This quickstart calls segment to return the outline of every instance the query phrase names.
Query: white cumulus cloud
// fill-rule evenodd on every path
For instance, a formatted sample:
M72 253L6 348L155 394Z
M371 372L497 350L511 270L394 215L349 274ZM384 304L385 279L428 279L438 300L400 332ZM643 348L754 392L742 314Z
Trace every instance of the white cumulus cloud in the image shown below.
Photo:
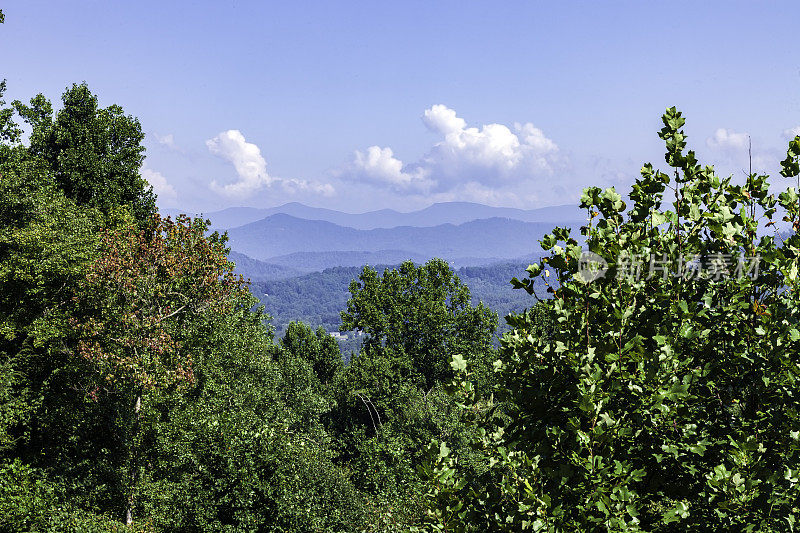
M243 134L238 130L231 129L220 133L215 137L206 141L206 145L210 152L232 163L240 180L220 187L215 179L211 184L212 189L228 196L237 197L244 197L272 184L273 180L266 171L266 163L258 146L247 142Z
M366 151L356 151L350 165L338 175L344 179L371 183L410 193L424 192L445 197L497 198L509 196L510 192L499 190L509 186L529 185L553 174L563 163L557 144L531 123L515 124L511 127L495 123L472 127L452 109L438 103L423 112L422 119L424 127L441 137L419 160L408 164L397 158L389 147L370 146Z
M142 177L153 187L153 191L163 200L173 200L177 198L177 193L174 188L161 173L147 167L142 167L140 171Z
M388 185L393 188L401 190L413 190L424 191L429 189L434 183L428 179L428 171L423 168L415 168L404 171L402 161L394 157L393 151L387 147L371 146L364 152L356 151L352 167L351 177L370 183Z
M331 196L336 192L331 184L292 178L288 179L271 176L267 171L267 164L259 147L255 144L247 142L244 136L239 130L232 129L220 133L215 137L206 141L206 146L210 152L233 164L239 180L222 186L215 180L210 183L212 190L229 197L244 198L275 184L280 185L287 193L309 192L326 196Z
M457 117L456 112L442 104L437 104L424 111L422 119L427 128L434 132L446 135L452 133L463 131L466 127L466 121L461 118Z

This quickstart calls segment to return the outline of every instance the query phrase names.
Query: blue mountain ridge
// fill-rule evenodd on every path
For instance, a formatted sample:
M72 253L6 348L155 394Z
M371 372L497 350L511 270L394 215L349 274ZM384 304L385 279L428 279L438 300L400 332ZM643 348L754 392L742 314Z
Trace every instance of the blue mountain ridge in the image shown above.
M445 224L429 227L406 226L360 230L323 221L302 219L284 214L277 214L255 222L228 230L229 246L235 251L261 261L271 262L271 258L299 253L340 252L374 252L396 250L408 253L410 259L438 257L448 260L473 257L476 261L518 258L537 254L540 250L539 240L554 227L554 223L526 222L505 218L494 218L475 220L459 224ZM576 229L579 222L567 225Z
M436 203L424 209L405 213L389 209L385 209L356 214L309 206L294 202L270 208L236 207L205 213L186 213L195 216L201 216L211 220L212 229L228 229L252 223L277 214L284 214L303 219L326 221L342 226L365 230L403 226L430 227L449 223L457 225L477 219L496 218L506 218L529 222L542 222L557 223L584 219L586 214L575 205L552 206L528 210L511 208L486 206L478 203L456 202ZM161 212L174 216L186 210L168 209Z

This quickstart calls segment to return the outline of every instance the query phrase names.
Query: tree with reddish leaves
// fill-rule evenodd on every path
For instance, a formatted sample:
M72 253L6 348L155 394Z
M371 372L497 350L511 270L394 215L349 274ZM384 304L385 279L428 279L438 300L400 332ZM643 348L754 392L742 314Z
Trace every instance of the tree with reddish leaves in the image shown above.
M192 353L197 344L191 341L203 325L213 317L233 312L248 294L245 280L233 273L233 265L226 257L225 238L217 233L205 237L208 222L180 215L176 221L155 215L147 229L139 230L134 226L106 232L102 237L100 254L90 267L74 300L76 312L71 321L77 335L77 354L95 369L97 381L89 393L93 398L106 397L127 398L130 403L131 421L128 437L126 484L128 488L127 523L131 521L131 508L137 476L136 446L137 420L143 397L156 389L190 386L194 383L194 359L202 354Z

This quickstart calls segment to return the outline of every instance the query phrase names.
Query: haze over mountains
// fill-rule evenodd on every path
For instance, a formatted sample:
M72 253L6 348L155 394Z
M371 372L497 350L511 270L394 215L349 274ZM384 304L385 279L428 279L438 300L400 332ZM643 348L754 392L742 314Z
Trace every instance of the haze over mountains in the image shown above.
M468 202L455 202L437 203L418 211L402 212L386 209L354 214L322 208L310 207L300 203L294 202L270 208L234 207L198 215L211 220L211 226L215 229L228 229L255 222L276 214L285 214L299 219L327 221L341 226L364 230L405 226L425 227L446 224L460 224L478 219L497 218L507 218L525 222L568 222L585 219L585 213L574 204L547 207L529 210L489 206ZM174 215L186 211L172 210L164 210L164 213Z
M342 251L375 252L389 250L396 250L452 260L463 257L488 258L508 258L521 256L539 249L538 240L552 228L552 224L524 222L510 219L496 218L475 220L458 225L448 224L425 227L403 226L387 229L360 230L323 221L301 219L283 214L276 214L256 222L228 230L230 248L260 260L267 260L273 257L300 252L329 252Z
M351 267L365 265L390 265L409 260L420 263L436 256L448 260L454 268L485 265L506 261L533 262L542 253L538 240L559 224L576 229L584 223L585 215L577 206L567 205L528 210L494 207L468 202L437 203L418 211L403 213L388 209L355 214L291 203L267 209L238 207L205 214L214 229L227 231L233 259L239 272L254 280L283 279L332 267ZM178 214L173 210L164 214Z

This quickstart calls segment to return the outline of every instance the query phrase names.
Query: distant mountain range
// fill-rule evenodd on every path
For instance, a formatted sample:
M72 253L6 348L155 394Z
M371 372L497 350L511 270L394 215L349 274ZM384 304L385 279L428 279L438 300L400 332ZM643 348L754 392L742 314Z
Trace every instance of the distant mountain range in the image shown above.
M416 256L441 258L451 260L468 257L478 261L490 259L516 258L529 255L537 255L540 249L539 240L554 227L552 223L526 222L504 218L494 218L475 220L458 225L446 224L429 227L402 226L386 229L361 230L317 220L306 220L283 214L276 214L255 222L228 230L229 244L232 249L255 259L270 262L272 258L290 254L316 252L375 252L400 251L412 258Z
M529 210L495 207L466 202L436 203L425 209L404 213L389 209L353 214L295 203L269 208L236 207L193 216L203 216L211 220L212 229L227 231L232 252L230 257L237 265L237 271L254 280L278 280L335 267L359 267L366 264L377 265L398 264L406 260L423 263L434 257L444 258L456 269L467 266L481 266L510 261L525 264L537 259L541 252L539 240L557 225L572 227L577 238L577 229L584 224L585 213L574 205L555 206ZM179 210L164 210L163 215L178 215Z
M506 218L526 222L537 222L558 223L585 220L586 214L575 205L562 205L529 210L488 206L469 202L457 202L437 203L421 210L404 213L389 209L353 214L328 209L311 207L296 202L270 208L235 207L207 213L190 214L210 219L213 229L228 229L252 223L277 214L284 214L300 219L325 221L341 226L364 230L405 226L427 227L448 224L458 225L478 219L497 218ZM175 210L164 210L164 214L175 215L183 211Z

